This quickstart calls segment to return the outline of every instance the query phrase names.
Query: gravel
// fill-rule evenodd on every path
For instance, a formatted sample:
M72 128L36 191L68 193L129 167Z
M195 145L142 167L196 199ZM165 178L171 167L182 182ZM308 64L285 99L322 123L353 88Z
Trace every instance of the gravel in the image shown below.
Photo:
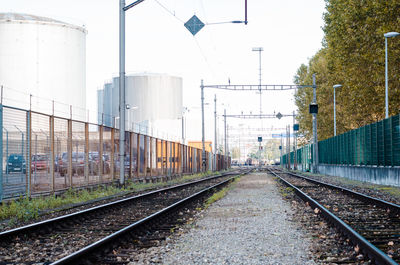
M289 202L282 199L276 184L271 176L264 173L253 173L242 177L236 184L234 188L228 192L227 196L210 206L206 211L202 213L203 217L194 222L191 229L172 240L168 241L155 255L153 251L151 260L143 259L144 263L181 264L316 264L311 258L311 240L309 235L305 234L299 224L289 218L294 214Z
M369 182L365 182L354 180L349 179L344 177L323 175L319 174L314 174L303 172L294 172L294 173L306 176L306 177L325 182L331 184L336 185L350 189L373 197L397 204L400 204L400 187L391 186L375 184Z

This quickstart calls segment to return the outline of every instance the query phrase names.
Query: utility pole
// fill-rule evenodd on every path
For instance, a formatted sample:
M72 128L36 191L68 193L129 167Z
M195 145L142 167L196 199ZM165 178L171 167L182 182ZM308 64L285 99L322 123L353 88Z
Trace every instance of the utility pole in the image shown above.
M262 82L262 75L261 58L261 52L263 51L263 47L256 47L251 49L253 50L251 51L255 51L259 53L259 87L260 101L260 117L262 113L262 92L261 88Z
M124 173L125 166L124 168L125 145L125 107L126 109L125 102L125 9L124 11L125 5L125 0L120 0L120 17L119 25L120 29L119 34L119 53L120 57L119 66L119 110L120 114L119 125L119 133L120 131L119 140L119 150L120 172L120 185L124 185L125 181L124 177L125 171Z
M290 152L290 125L287 125L287 141L288 157L288 169L291 169Z
M125 111L126 107L125 100L125 12L131 8L139 4L145 0L137 0L125 7L125 0L120 0L119 7L119 117L120 115L119 124L119 130L120 134L119 145L120 176L120 185L125 185L125 173L124 160L125 154Z
M294 127L295 127L296 122L295 122L296 120L295 111L293 111L293 144L294 158L293 169L296 170L297 168L297 157L296 146L297 148L296 143L297 145L296 141L297 132L296 132Z
M318 173L318 145L317 126L317 113L313 112L315 113L312 113L313 129L313 173ZM313 79L313 101L312 103L316 105L317 104L316 95L316 78L314 73L312 77Z
M227 132L226 117L226 109L224 109L224 143L225 147L224 148L226 158L228 154L227 149Z
M280 140L280 165L283 166L282 164L283 160L282 162L283 152L283 137L281 132L280 138L281 142Z
M214 170L216 170L216 165L217 143L217 100L216 95L215 93L214 100Z
M206 156L205 151L205 130L204 125L205 127L204 116L204 87L203 80L201 80L201 103L202 121L202 168L204 172L205 170L206 163L205 156Z

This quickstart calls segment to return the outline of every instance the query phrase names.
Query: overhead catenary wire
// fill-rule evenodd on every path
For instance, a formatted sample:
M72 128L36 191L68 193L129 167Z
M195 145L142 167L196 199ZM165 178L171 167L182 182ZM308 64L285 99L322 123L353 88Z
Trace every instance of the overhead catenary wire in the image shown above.
M163 5L159 0L154 0L158 5L162 7L165 11L183 24L185 24L185 21L177 16L175 12L175 11L170 10L167 6ZM194 38L195 42L199 49L201 54L202 55L214 78L216 78L216 76L215 72L211 66L204 52L196 38ZM245 21L235 20L234 21L214 22L210 22L212 23L205 22L204 25L210 25L227 24L232 23L236 24L241 23L245 23ZM207 21L205 10L203 2L201 0L201 4L203 11L204 15Z
M183 20L176 16L175 12L172 11L162 4L157 0L153 0L159 5L167 12L175 18L184 24L185 22Z

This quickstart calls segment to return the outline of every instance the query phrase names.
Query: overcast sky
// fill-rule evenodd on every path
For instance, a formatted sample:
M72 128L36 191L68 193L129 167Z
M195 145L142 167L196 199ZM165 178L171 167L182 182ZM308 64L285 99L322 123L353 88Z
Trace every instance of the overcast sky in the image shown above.
M226 84L229 78L232 84L258 84L258 54L252 51L252 47L263 47L262 58L262 84L292 84L297 68L304 63L321 48L324 5L324 0L248 0L248 25L240 24L228 24L206 25L195 37L184 27L183 23L195 14L205 23L223 22L234 20L244 20L244 0L147 0L126 12L126 73L150 72L155 73L164 73L183 77L184 105L189 107L187 131L188 138L200 140L200 80L204 79L205 84ZM49 17L79 25L84 25L88 31L86 51L87 57L87 106L91 111L96 112L96 90L102 88L105 81L118 74L118 46L119 0L2 0L0 12L20 12ZM228 114L259 112L259 95L254 92L239 92L229 93L208 89L205 94L207 102L213 103L214 93L218 98L218 111L221 115L224 107ZM293 101L292 92L262 92L263 113L269 114L274 112L291 113L295 108ZM209 105L206 109L206 139L213 139L213 107ZM278 120L262 121L262 127L282 127L286 124L291 123L291 119ZM232 126L243 124L250 127L261 126L261 121L231 120L227 122Z

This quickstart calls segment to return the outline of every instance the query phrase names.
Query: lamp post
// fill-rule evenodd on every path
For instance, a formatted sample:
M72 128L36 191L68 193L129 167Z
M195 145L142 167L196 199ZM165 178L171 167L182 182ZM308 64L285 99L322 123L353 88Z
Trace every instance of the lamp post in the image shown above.
M132 126L129 125L133 124L131 115L130 116L131 111L137 110L138 108L138 106L131 106L130 104L126 104L126 110L128 110L128 118L127 116L128 129L129 131L133 131L135 129L130 127Z
M336 88L339 88L343 86L341 84L337 84L333 86L334 92L334 136L336 136L336 107L335 92Z
M400 35L400 33L396 32L389 32L384 34L385 40L385 118L388 118L389 114L388 95L388 61L387 44L387 39L393 37Z

